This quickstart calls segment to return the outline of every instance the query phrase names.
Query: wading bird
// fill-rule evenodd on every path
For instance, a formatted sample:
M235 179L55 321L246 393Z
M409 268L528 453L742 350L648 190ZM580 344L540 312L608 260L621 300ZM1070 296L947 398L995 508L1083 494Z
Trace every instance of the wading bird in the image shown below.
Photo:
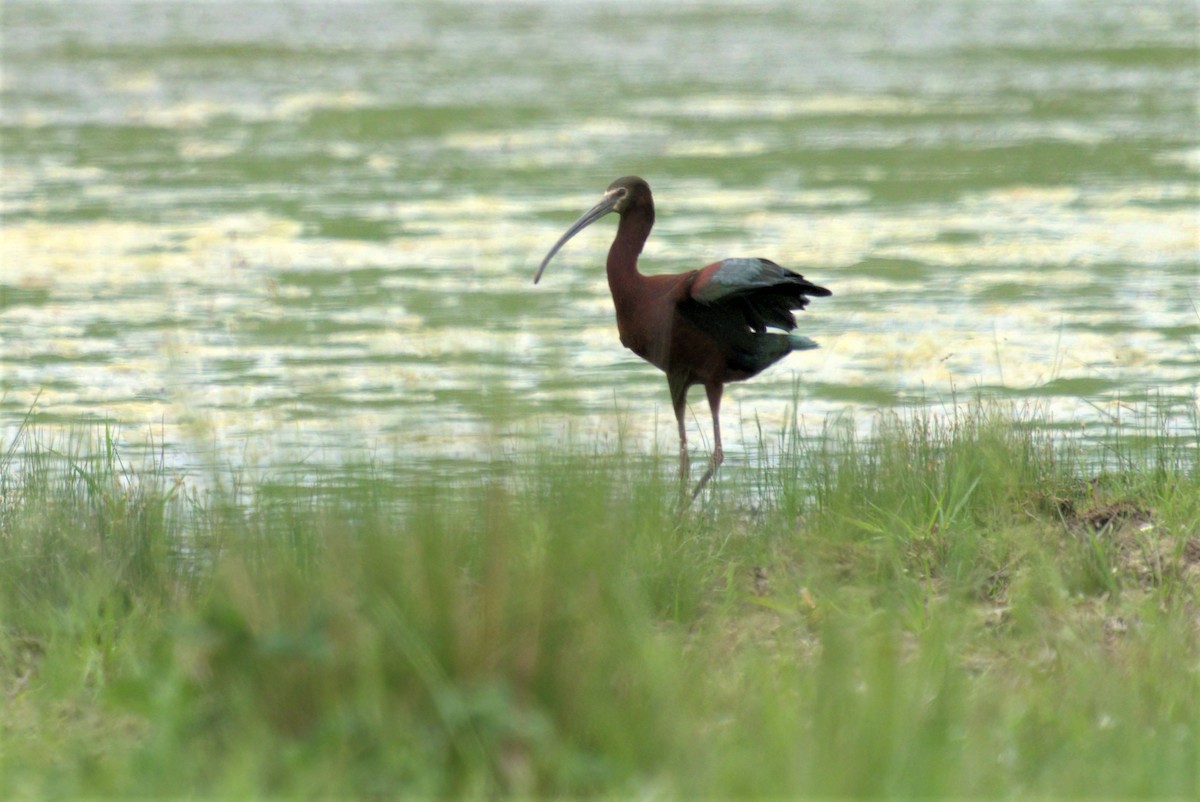
M792 310L803 310L811 296L830 296L831 292L768 260L755 258L731 258L680 274L645 276L638 271L637 261L654 223L655 213L649 184L639 177L630 176L614 180L600 201L568 228L542 261L533 280L536 285L553 256L579 231L613 211L619 215L618 229L607 258L607 277L615 308L621 344L666 373L680 440L680 483L683 490L690 474L685 425L686 394L691 385L704 385L713 420L714 448L707 468L690 496L694 500L723 461L719 409L725 383L749 379L793 351L817 348L817 343L793 332L797 324ZM768 328L780 330L782 334L767 333Z

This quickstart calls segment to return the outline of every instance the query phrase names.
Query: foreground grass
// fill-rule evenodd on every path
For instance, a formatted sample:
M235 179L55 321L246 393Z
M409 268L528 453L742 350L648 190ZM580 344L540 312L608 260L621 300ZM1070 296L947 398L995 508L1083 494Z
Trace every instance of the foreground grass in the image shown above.
M869 440L833 431L813 442L790 437L766 449L762 466L726 475L705 507L677 518L668 467L611 454L542 454L496 463L491 473L472 483L394 482L379 468L283 486L265 482L202 495L158 469L130 470L109 441L57 458L32 438L0 461L0 797L9 798L108 794L237 797L580 795L1177 796L1200 795L1200 485L1196 435L1116 447L1101 473L1024 421L977 409L949 422L921 417L884 422Z

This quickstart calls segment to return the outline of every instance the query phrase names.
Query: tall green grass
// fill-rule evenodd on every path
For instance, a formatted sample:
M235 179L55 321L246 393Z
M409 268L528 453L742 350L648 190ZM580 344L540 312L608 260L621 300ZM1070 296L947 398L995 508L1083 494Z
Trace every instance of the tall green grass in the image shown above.
M6 798L93 795L260 797L574 795L638 796L1195 796L1200 790L1200 436L1159 433L1099 472L1077 446L1045 436L1032 415L977 404L956 415L885 417L868 437L834 424L815 439L787 431L740 470L727 473L700 505L679 516L671 466L609 449L536 451L501 460L468 482L396 481L385 465L288 482L213 480L202 490L153 461L136 469L124 463L112 432L59 448L30 431L4 457L0 504L0 794Z

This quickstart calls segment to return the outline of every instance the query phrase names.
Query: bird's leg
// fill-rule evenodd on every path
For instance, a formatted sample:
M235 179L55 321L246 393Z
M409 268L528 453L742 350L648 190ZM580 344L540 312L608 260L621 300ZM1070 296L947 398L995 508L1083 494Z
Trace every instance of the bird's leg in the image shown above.
M674 412L677 422L679 438L680 460L679 475L680 491L681 495L685 492L690 472L690 464L687 447L685 417L686 419L686 404L687 386L685 378L677 375L669 374L668 378Z
M690 464L686 439L686 429L684 417L682 413L677 411L677 418L679 438L679 453L680 457L679 478L681 487L686 487L687 480L690 474Z
M722 384L710 384L705 386L713 422L714 432L714 448L708 468L700 479L692 493L692 500L696 498L714 474L716 470L723 462L723 451L720 432L719 417L719 411L723 388Z

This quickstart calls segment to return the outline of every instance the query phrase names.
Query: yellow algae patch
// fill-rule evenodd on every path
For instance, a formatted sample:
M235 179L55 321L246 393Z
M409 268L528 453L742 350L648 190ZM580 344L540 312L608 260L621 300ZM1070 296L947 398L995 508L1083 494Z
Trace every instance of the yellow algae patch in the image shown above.
M494 151L532 148L546 143L551 137L546 131L536 130L531 132L521 131L473 131L450 133L442 137L442 143L445 147L477 153Z
M869 252L874 242L883 239L887 223L859 213L775 213L765 212L756 218L755 227L736 239L726 237L715 241L705 255L711 261L732 256L763 256L795 269L798 263L826 265L831 270L834 265L856 262ZM893 227L914 230L909 224L899 220Z
M388 327L377 333L365 342L366 353L373 356L406 354L412 347L414 333L419 332L423 324L421 316L413 314L398 314L389 318ZM390 372L390 366L386 369Z
M373 95L355 90L345 90L336 92L319 92L299 93L286 96L274 105L271 110L272 116L279 118L292 118L304 116L318 109L335 109L342 110L365 107L375 103L376 99Z
M666 147L666 155L673 157L706 158L721 158L741 156L751 156L766 152L769 148L764 141L745 138L741 138L731 141L711 140L673 141Z
M756 213L783 214L783 209L796 205L804 206L866 201L870 197L864 190L852 187L836 187L817 189L792 188L777 186L767 186L751 188L721 187L707 181L690 181L682 183L664 186L655 196L665 212L664 218L675 216L671 211L685 209L708 213L716 210L752 214Z
M569 126L549 127L537 126L516 130L494 131L464 131L446 134L441 141L444 147L484 156L502 156L506 170L521 166L549 166L567 164L577 166L597 164L601 156L591 148L581 147L581 143L592 141L608 142L629 135L630 122L619 118L592 117L573 123ZM669 128L642 120L638 124L638 135L666 137L670 132ZM593 189L597 193L604 188L601 184Z
M437 219L451 225L456 223L465 227L488 222L496 219L518 215L527 210L528 205L523 198L504 196L476 194L466 194L444 198L433 198L423 199L418 203L409 203L400 205L397 210L397 216L402 219L411 220Z
M52 160L41 160L29 163L0 162L0 184L5 195L27 193L39 188L46 183L71 183L86 184L100 180L108 176L108 172L99 167L88 165L71 165Z
M107 87L111 90L128 94L150 94L162 89L162 84L157 74L149 70L120 71L110 76L107 82Z
M201 126L216 117L228 115L245 116L252 111L250 106L195 100L164 106L132 107L127 112L127 116L131 121L162 128L189 128Z
M74 280L86 278L105 283L120 284L137 280L137 275L127 269L131 253L152 248L164 248L170 246L170 233L162 228L137 223L107 222L80 224L58 224L33 221L6 225L0 234L0 260L9 279L20 285L42 285L65 279Z
M730 119L764 118L775 119L802 116L846 115L909 115L927 112L931 107L923 101L886 95L842 95L826 94L803 97L719 95L692 97L668 101L646 101L636 105L637 110L645 114Z
M1159 161L1178 164L1192 172L1200 172L1200 147L1182 150L1169 152L1161 154L1156 157Z
M443 147L484 157L499 156L503 158L506 169L514 169L522 167L549 167L568 164L574 165L595 164L598 160L598 156L587 149L579 149L579 142L590 135L580 128L573 127L570 132L552 129L536 128L520 131L471 131L447 134L442 140Z
M218 245L229 249L236 243L239 247L289 248L302 229L296 222L260 215L219 217L205 224L156 225L125 221L104 221L85 223L51 223L31 221L5 225L0 231L0 262L6 266L6 277L18 284L34 286L66 281L120 286L139 282L149 274L169 273L172 278L203 277L209 251Z
M1195 209L1180 207L1156 208L1125 203L1077 208L1085 199L1074 188L1051 189L1020 188L964 198L958 211L892 216L857 210L803 213L766 210L754 217L756 242L774 238L781 259L791 250L835 262L866 254L913 259L934 266L1069 264L1083 266L1121 261L1136 265L1197 259L1197 238L1200 233ZM978 232L978 236L959 242L938 240L942 231ZM737 200L726 198L722 202L728 204Z
M199 127L218 117L229 116L243 121L284 120L301 118L321 108L347 109L367 106L376 101L373 96L353 90L289 94L268 108L256 103L207 100L193 100L167 105L132 106L125 114L132 121L158 127L177 129Z
M1090 191L1084 195L1085 201L1092 205L1109 206L1121 206L1134 202L1147 202L1187 200L1200 201L1200 185L1187 182L1175 182L1173 183L1133 184L1097 191ZM1200 148L1195 153L1200 159ZM1200 218L1196 223L1200 226Z
M25 110L18 119L17 123L20 127L29 128L40 128L50 125L50 117L44 113L34 110Z
M176 149L181 158L188 161L200 161L224 158L240 151L242 147L241 142L205 140L192 138L181 140Z
M366 159L365 163L368 168L375 172L392 174L396 169L398 165L397 159L393 157L381 154L372 154Z
M396 265L416 256L429 263L431 257L494 270L507 263L486 256L513 232L508 228L484 228L474 232L477 240L451 239L439 238L428 246L405 248L403 240L390 243L301 237L305 228L298 221L257 213L220 216L201 223L152 224L128 221L106 221L79 223L18 222L0 227L0 262L5 266L4 280L23 286L48 286L58 282L119 287L137 283L150 276L179 282L192 281L202 284L239 284L256 273L294 268L349 269L364 266Z

